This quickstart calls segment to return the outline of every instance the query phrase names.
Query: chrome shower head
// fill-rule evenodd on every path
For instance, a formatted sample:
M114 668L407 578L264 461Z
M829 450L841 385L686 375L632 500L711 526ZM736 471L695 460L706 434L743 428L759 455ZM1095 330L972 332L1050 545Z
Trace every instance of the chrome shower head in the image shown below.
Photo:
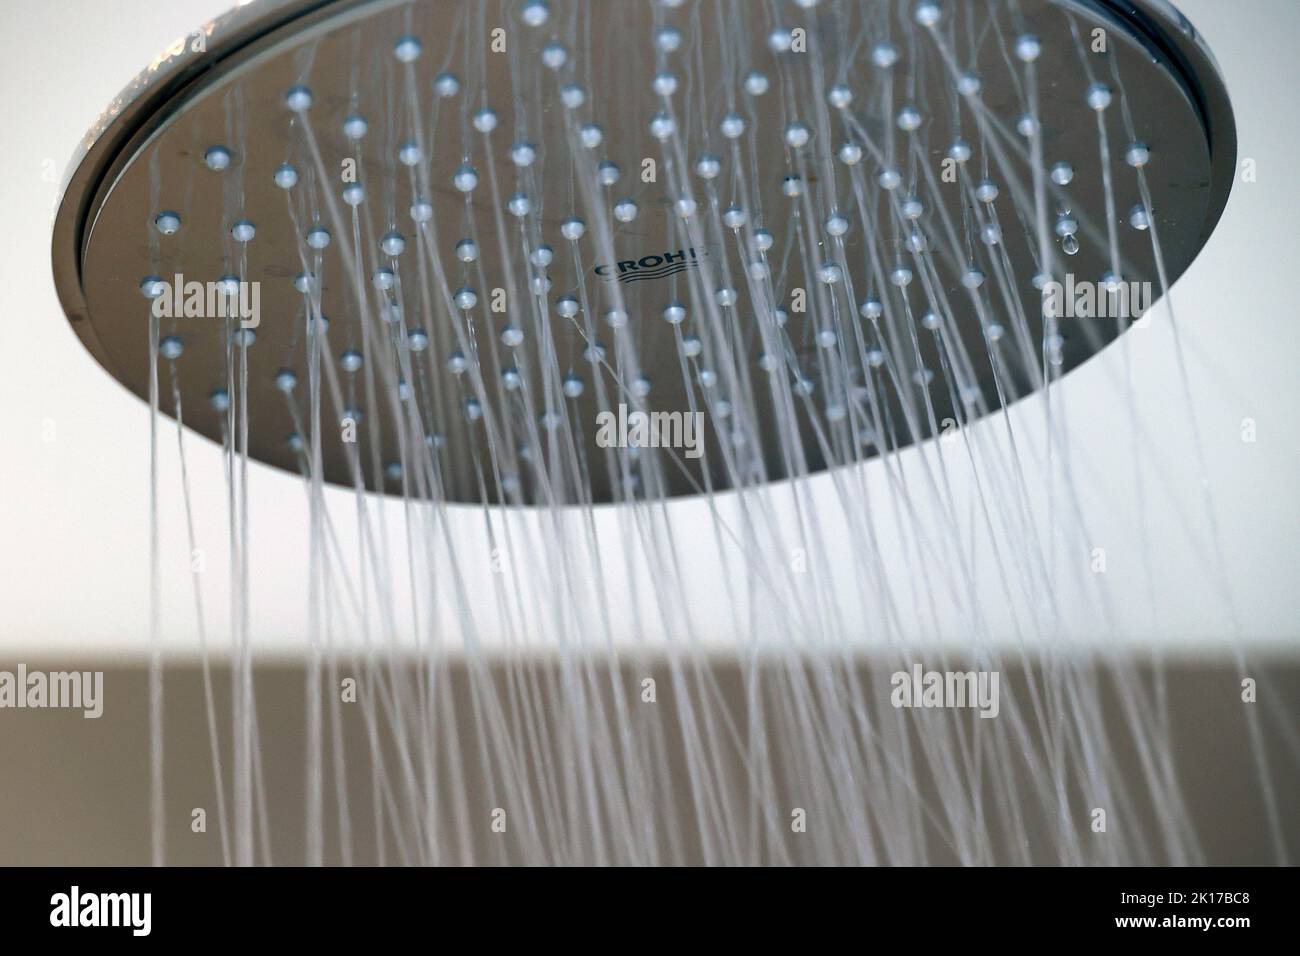
M1190 26L1162 0L1042 0L984 5L844 0L759 5L721 1L608 3L293 2L253 2L209 24L150 65L87 136L58 213L53 250L59 295L80 339L112 375L143 398L150 378L146 295L164 302L160 333L177 368L189 426L220 441L246 361L249 455L283 469L310 467L309 365L318 328L323 478L395 492L418 471L423 493L449 501L600 502L743 487L852 463L935 436L1040 389L1096 353L1138 316L1045 315L1044 286L1095 285L1100 307L1129 281L1174 281L1202 248L1226 201L1236 157L1231 107L1211 57ZM602 441L598 425L641 412L706 416L700 454ZM255 330L219 313L224 294L253 290L259 315ZM358 457L347 426L371 447Z

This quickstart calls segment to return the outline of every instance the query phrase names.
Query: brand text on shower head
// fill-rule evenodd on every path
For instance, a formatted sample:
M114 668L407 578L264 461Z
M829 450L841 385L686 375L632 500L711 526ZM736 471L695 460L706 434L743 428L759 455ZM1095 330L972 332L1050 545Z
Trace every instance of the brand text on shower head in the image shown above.
M665 278L698 266L700 257L694 247L650 253L639 257L620 260L615 263L598 263L593 270L597 276L607 281L616 280L623 283Z

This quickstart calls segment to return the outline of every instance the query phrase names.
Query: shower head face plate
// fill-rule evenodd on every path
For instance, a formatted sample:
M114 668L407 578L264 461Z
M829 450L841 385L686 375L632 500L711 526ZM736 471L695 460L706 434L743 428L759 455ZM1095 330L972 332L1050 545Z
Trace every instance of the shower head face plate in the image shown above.
M160 333L184 344L175 365L186 425L219 442L231 421L212 393L246 388L250 456L298 472L310 450L308 401L312 337L319 334L323 479L397 493L417 466L445 501L617 501L637 492L673 496L791 477L865 459L984 415L1090 358L1126 325L1112 318L1064 318L1046 343L1038 274L1096 284L1119 263L1123 281L1158 283L1150 231L1130 224L1140 187L1124 155L1135 139L1149 147L1150 207L1170 282L1192 262L1223 210L1236 156L1231 114L1212 59L1165 4L1023 1L977 19L972 5L948 4L934 29L916 24L914 3L837 0L778 8L704 0L684 4L551 2L545 24L528 25L523 4L340 2L249 5L207 29L205 48L155 65L90 137L64 198L55 231L55 280L76 333L111 374L143 399L151 376L144 277L205 284L230 275L256 286L256 339L241 347L236 321L209 314L160 318ZM678 449L612 450L600 441L600 414L628 410L705 415L701 458ZM1018 123L1032 108L1035 89L1042 164ZM1041 38L1032 67L1016 57L1017 36ZM1098 82L1112 89L1112 105L1094 112L1086 94ZM1036 195L1042 195L1049 265L1042 266ZM297 112L285 95L299 85L310 90L310 107ZM872 56L887 41L898 59L884 68ZM999 199L981 201L981 180L997 182ZM1114 248L1107 220L1106 175L1111 178ZM969 143L970 159L952 161L954 140ZM685 309L680 325L664 320L670 302ZM581 395L565 394L567 376L582 382ZM1097 117L1108 135L1103 162Z

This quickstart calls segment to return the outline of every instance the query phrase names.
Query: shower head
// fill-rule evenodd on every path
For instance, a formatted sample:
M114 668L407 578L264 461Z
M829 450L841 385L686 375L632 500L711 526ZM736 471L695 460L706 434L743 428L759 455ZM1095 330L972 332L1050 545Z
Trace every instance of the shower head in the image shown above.
M124 92L86 137L59 208L52 245L58 294L79 338L111 375L145 398L156 348L173 366L188 425L210 438L232 440L236 408L247 412L247 454L277 467L310 473L317 454L324 481L465 502L578 503L696 494L790 478L870 458L941 434L1046 386L1096 353L1139 316L1112 308L1131 283L1172 283L1203 247L1225 204L1235 164L1235 131L1223 82L1193 28L1163 0L1028 0L984 5L890 0L620 2L296 0L248 3L179 40ZM1045 292L1095 287L1094 316L1045 309Z

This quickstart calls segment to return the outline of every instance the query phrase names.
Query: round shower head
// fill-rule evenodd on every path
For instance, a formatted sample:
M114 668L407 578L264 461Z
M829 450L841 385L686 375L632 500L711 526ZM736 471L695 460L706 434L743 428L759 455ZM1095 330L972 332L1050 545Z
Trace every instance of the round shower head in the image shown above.
M676 2L295 0L249 3L180 40L134 81L86 137L56 218L53 251L58 294L79 338L113 377L144 398L158 354L173 367L188 426L232 444L236 407L248 413L239 444L259 461L310 474L318 454L323 480L464 501L577 503L700 493L784 479L863 460L946 432L1045 386L1101 349L1138 317L1113 306L1131 284L1173 282L1202 248L1226 201L1235 162L1235 133L1223 82L1195 31L1164 0L1043 0L982 4L865 0L756 4L726 0ZM1075 311L1074 289L1095 291L1093 316ZM1053 289L1065 313L1043 307Z

